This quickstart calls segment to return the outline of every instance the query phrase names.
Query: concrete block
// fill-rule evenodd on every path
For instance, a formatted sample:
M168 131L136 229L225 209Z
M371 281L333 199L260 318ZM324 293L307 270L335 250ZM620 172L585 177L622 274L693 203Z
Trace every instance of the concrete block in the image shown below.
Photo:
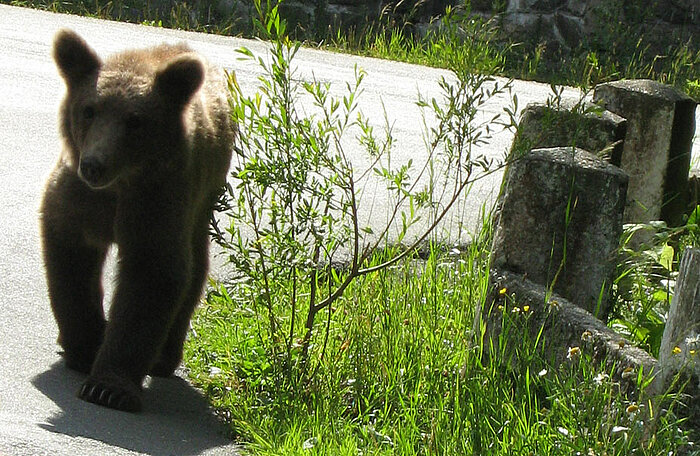
M491 261L492 267L528 275L528 279L543 286L553 286L553 290L605 321L609 312L608 295L613 278L616 252L622 230L622 220L628 177L623 171L581 149L560 147L548 149L537 149L511 163L505 173L503 189L497 205Z
M694 248L688 248L684 253L680 266L675 288L659 352L658 367L659 373L655 381L655 387L660 394L672 385L673 377L680 374L683 380L688 382L684 391L687 396L686 406L690 421L700 430L700 249Z
M545 104L535 103L528 104L522 113L517 135L513 147L514 151L523 150L528 151L535 148L546 148L567 146L580 148L602 157L614 165L619 166L621 158L623 143L626 132L626 120L615 114L589 102L581 102L575 99L564 98L558 103L549 103Z
M686 205L691 150L695 127L695 101L671 87L651 80L627 80L598 85L594 92L594 100L601 103L607 109L627 119L627 131L620 165L630 176L627 205L624 219L626 223L644 223L655 220L664 220L671 226L681 225Z

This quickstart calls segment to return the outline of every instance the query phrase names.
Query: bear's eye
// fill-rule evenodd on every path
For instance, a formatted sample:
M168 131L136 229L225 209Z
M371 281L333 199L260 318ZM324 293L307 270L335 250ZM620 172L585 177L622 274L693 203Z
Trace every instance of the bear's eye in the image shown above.
M89 122L93 120L95 116L95 110L93 106L88 105L88 106L83 107L82 114L82 116L84 120Z
M143 124L142 117L137 114L131 114L126 118L125 123L127 129L132 130L140 129Z

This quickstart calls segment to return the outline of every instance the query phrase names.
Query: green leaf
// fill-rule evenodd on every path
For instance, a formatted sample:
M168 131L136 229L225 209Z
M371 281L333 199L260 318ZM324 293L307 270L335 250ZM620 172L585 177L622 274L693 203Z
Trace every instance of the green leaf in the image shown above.
M669 271L673 270L672 269L674 255L674 251L673 247L668 244L665 244L662 250L658 261L660 265Z

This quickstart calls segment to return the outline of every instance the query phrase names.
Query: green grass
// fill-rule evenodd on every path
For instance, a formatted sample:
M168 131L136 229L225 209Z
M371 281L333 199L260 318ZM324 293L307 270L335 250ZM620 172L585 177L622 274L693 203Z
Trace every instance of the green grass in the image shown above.
M447 68L449 56L464 47L482 55L481 64L474 67L473 71L522 79L588 88L600 83L621 79L651 79L677 87L696 99L700 99L700 48L690 40L670 43L665 49L652 48L652 37L645 35L641 24L624 24L613 20L606 24L609 28L589 42L583 42L575 50L551 50L535 37L525 42L512 40L495 19L487 20L470 16L468 7L465 11L450 12L444 17L442 26L433 28L423 35L411 34L409 26L392 26L370 25L361 31L339 31L327 40L329 48L351 53L438 67ZM457 40L450 27L456 27L461 35Z
M193 320L193 331L186 347L187 366L194 383L202 388L250 454L261 455L325 454L330 455L459 455L594 454L598 455L671 454L685 439L672 413L654 409L644 398L631 401L617 392L617 384L585 353L558 367L547 365L540 355L548 342L530 339L520 328L528 321L527 310L513 311L517 303L507 303L505 314L511 326L499 339L494 356L486 358L474 343L474 307L485 299L488 236L483 236L458 256L433 249L425 262L409 259L392 268L357 279L327 317L320 320L313 344L325 344L325 350L313 351L309 368L314 372L309 381L299 385L274 356L275 343L266 336L267 314L239 298L244 283L216 284ZM290 290L281 282L272 301L284 303ZM282 323L291 319L289 308L275 308ZM644 438L648 430L653 430L651 438Z
M614 329L657 358L675 286L681 257L687 247L698 247L700 240L700 229L698 225L700 218L700 206L689 215L686 225L672 228L668 227L662 222L654 222L647 224L629 225L622 237L616 279L613 287L615 304L609 325ZM640 246L632 247L631 239L642 234L647 240Z

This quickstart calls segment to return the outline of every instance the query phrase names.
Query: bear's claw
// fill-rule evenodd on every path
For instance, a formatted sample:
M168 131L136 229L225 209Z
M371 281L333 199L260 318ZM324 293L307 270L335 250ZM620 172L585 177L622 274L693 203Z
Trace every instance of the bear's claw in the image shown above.
M131 412L137 412L141 410L142 406L139 396L121 387L90 379L87 379L83 384L78 394L79 398L88 402L122 411Z

